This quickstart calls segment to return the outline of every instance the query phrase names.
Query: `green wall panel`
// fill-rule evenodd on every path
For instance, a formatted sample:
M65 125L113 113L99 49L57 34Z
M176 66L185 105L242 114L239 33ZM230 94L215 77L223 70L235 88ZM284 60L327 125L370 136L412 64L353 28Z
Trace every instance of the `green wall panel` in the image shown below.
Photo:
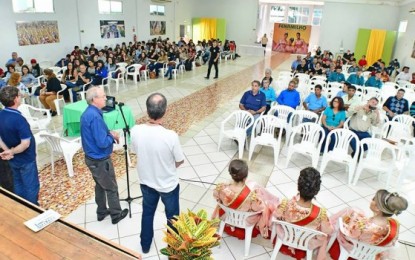
M371 30L369 29L359 29L357 39L354 54L355 52L355 57L357 61L360 60L360 59L362 55L366 55L367 48L370 36ZM372 64L367 64L370 65Z
M219 38L223 43L226 38L226 20L224 19L219 18L218 20L217 18L217 27L216 25L217 33L217 38Z
M385 39L384 47L382 56L382 60L386 63L386 67L388 65L392 57L392 54L395 42L397 36L397 32L395 31L387 31Z

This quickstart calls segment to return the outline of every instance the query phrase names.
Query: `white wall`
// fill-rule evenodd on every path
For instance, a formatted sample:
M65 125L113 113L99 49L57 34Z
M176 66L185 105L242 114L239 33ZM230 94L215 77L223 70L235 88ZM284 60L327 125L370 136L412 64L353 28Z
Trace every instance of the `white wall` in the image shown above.
M408 5L400 7L400 18L398 22L401 20L408 20L407 28L405 33L399 33L397 43L395 47L395 51L393 57L397 58L400 61L401 67L406 66L410 66L410 72L415 72L415 58L412 58L411 56L413 49L415 38L415 15L409 13L409 10L415 9L415 4L413 3Z
M230 40L235 40L237 45L244 44L252 45L256 40L256 26L257 20L258 0L210 0L206 1L198 0L191 0L192 10L192 17L196 18L201 17L208 17L225 18L227 26L226 37Z
M320 45L324 51L324 49L329 49L335 53L339 51L342 41L344 50L354 50L357 38L358 28L374 29L397 30L398 28L399 7L386 5L353 4L349 4L326 2L323 8L323 16L320 30Z

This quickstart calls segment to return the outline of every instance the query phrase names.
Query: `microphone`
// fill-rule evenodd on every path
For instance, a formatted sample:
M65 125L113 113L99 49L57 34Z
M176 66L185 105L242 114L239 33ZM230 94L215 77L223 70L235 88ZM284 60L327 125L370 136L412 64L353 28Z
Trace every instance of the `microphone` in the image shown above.
M124 103L122 102L115 101L115 104L121 107L122 106L124 106Z

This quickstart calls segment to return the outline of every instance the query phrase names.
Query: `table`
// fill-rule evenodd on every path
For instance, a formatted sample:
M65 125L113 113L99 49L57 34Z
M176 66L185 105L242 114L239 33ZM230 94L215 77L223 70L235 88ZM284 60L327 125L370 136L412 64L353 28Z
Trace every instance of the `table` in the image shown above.
M262 56L264 56L264 52L265 48L260 45L238 45L237 48L237 53L243 55Z
M42 213L42 209L0 188L0 213L3 220L0 226L0 258L3 259L118 259L135 259L139 258L139 254L98 236L82 228L60 219L36 233L25 226L24 222Z
M64 135L69 136L80 136L80 119L82 114L86 109L88 105L84 99L80 101L64 106L63 113L63 127ZM119 106L116 106L116 109L110 112L103 113L103 117L106 124L110 130L124 129L125 125L121 113L119 110ZM128 126L133 128L135 121L130 107L125 105L122 107Z

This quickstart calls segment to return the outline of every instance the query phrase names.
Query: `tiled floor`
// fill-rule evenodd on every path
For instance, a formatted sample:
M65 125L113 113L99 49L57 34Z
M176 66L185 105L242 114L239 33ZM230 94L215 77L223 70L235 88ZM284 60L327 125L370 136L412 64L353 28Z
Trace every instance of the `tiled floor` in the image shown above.
M136 117L142 116L145 111L145 100L149 93L157 91L166 95L169 103L179 100L211 84L233 86L228 82L234 82L240 89L237 94L224 101L216 103L217 108L207 113L203 120L191 124L189 129L180 137L186 159L184 165L178 169L181 180L180 206L182 210L188 209L195 210L203 208L211 214L216 204L212 196L213 184L230 180L226 167L236 153L238 147L232 142L225 139L219 152L217 146L220 124L224 118L237 108L243 90L249 88L250 80L262 78L264 67L272 67L276 77L278 70L289 68L292 57L277 66L274 57L246 57L220 64L220 79L205 81L206 66L199 67L194 70L178 76L177 80L168 81L163 79L151 80L147 83L139 83L137 87L129 81L126 89L121 88L116 100L124 101L131 107ZM322 188L317 197L317 203L327 208L330 213L334 213L347 206L357 207L369 211L369 203L377 189L383 188L383 183L378 181L374 173L364 172L357 186L347 186L347 176L344 165L330 164L322 178ZM277 166L274 166L272 149L268 148L257 149L249 165L250 169L249 178L265 186L278 197L290 197L296 194L296 182L300 169L306 166L311 166L311 159L294 155L286 168L286 148L282 149ZM108 218L101 222L96 222L96 208L93 198L68 215L67 220L131 249L140 252L141 199L137 199L132 204L132 219L128 218L113 226ZM415 243L415 184L412 179L400 187L394 187L393 190L397 190L410 201L410 208L398 217L401 223L400 239ZM166 246L162 241L164 225L166 221L162 204L160 202L155 218L154 226L155 232L154 242L149 253L144 255L144 259L168 259L159 254L159 250ZM243 259L243 242L232 237L224 237L222 246L213 250L215 259ZM250 259L269 259L273 249L264 245L264 241L254 240L251 246ZM132 196L140 196L140 191L136 169L130 169L130 184ZM405 260L415 253L415 248L399 244L397 259ZM39 166L49 161L49 156L45 147L39 147ZM126 180L125 176L118 180L120 197L126 197ZM58 131L62 130L62 117L55 117L52 128ZM290 259L279 255L277 259ZM243 156L247 160L247 151ZM122 202L122 206L127 207L126 203Z

